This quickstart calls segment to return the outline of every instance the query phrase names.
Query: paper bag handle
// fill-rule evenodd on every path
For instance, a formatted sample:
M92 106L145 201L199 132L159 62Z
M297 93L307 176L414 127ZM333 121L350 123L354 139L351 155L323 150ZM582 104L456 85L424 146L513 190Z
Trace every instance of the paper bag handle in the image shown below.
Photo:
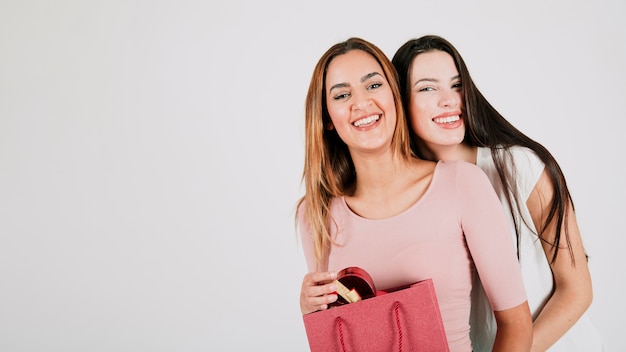
M395 301L392 306L393 315L394 315L395 324L397 328L398 336L398 352L403 352L403 328L404 324L400 318L400 303L397 301ZM346 345L345 336L341 317L338 316L335 320L337 327L338 336L341 348L341 352L348 352Z

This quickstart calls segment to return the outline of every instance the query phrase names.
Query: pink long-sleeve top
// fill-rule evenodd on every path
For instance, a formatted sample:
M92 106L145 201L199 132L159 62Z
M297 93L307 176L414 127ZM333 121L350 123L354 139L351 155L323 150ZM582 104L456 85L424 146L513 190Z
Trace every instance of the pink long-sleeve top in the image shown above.
M337 244L332 246L328 259L328 270L337 271L350 266L357 266L366 270L372 277L377 289L382 290L412 283L432 277L439 303L443 321L451 351L472 351L471 342L469 337L470 293L473 281L474 269L478 272L492 307L496 311L512 308L527 300L520 271L505 212L494 190L484 172L475 165L460 161L440 161L437 165L429 188L415 204L405 211L390 218L373 220L361 217L350 210L342 196L332 199L330 210L331 217L330 232ZM304 253L309 271L323 270L327 268L316 268L312 236L301 207L299 214L300 231Z

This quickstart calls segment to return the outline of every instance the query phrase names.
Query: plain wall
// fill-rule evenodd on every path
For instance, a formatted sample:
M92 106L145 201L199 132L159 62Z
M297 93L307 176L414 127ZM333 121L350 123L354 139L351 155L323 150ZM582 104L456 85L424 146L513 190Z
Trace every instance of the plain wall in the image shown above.
M390 57L405 40L427 34L442 34L460 49L480 90L512 123L551 150L565 171L574 200L593 275L595 298L589 313L605 340L607 351L626 351L622 321L626 313L623 215L624 185L624 101L626 94L626 1L411 1L228 1L5 1L0 1L0 351L306 351L308 347L298 303L300 282L307 269L294 229L294 205L303 192L300 182L304 153L304 101L313 67L324 51L334 43L356 35L379 45Z

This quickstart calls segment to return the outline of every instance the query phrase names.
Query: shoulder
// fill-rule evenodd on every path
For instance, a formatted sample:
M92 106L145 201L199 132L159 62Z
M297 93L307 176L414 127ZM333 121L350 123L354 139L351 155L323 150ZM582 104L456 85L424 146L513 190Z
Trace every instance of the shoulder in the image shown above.
M462 187L474 186L478 184L484 184L491 187L489 179L483 170L475 164L460 160L453 161L438 161L435 177L442 179L447 179L446 181Z
M306 212L307 204L307 202L306 197L301 197L303 198L300 198L296 206L296 213L299 215L297 216L301 216L302 213Z
M530 148L516 146L510 148L511 161L514 166L514 170L518 188L521 193L527 198L538 182L545 169L545 165L542 161Z
M477 157L477 164L481 166L483 169L488 170L495 168L491 151L494 151L504 163L510 166L514 170L517 177L529 177L532 179L536 180L542 172L545 166L543 162L534 151L527 147L519 146L512 146L507 148L503 147L487 148L480 148Z
M507 148L503 147L485 148L479 149L479 153L477 157L477 162L485 171L494 182L494 184L499 184L499 180L498 171L491 155L492 150L504 164L503 166L511 186L516 188L516 191L521 199L527 199L542 175L544 171L545 165L535 152L529 148L521 146L512 146Z
M489 148L479 148L479 150L483 149L482 156L491 158L491 150L493 150L508 163L512 163L517 167L525 168L530 167L543 169L544 164L534 151L527 147L521 146L512 146L510 147L496 147L491 149Z
M476 165L472 163L461 160L447 161L438 161L437 167L437 171L441 170L441 172L450 173L458 175L461 174L466 175L470 175L474 174L484 178L485 175L481 168Z
M514 146L509 148L511 155L516 162L523 162L531 164L537 164L544 165L540 158L536 154L536 153L529 148L520 146Z
M301 198L298 202L296 206L296 216L298 220L302 223L308 223L308 215L307 211L309 206L306 196ZM345 203L343 196L337 196L330 199L328 206L330 210L331 215L337 213L338 210L342 208ZM312 209L315 209L314 205Z

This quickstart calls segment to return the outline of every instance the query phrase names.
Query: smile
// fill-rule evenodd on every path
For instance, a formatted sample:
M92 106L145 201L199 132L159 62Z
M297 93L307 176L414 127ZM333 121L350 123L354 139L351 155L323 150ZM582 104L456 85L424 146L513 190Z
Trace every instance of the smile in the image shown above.
M458 116L453 116L437 118L434 118L433 121L437 123L446 124L454 123L460 119L461 118L457 115Z
M355 127L359 127L373 124L374 123L380 119L381 115L373 115L366 117L353 122L353 124Z

